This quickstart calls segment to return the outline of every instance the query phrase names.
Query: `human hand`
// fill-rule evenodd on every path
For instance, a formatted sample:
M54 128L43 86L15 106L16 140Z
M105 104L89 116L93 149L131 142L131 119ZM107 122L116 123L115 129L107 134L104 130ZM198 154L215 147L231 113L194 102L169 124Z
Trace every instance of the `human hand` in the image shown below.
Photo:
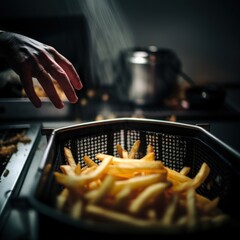
M76 103L78 99L74 89L79 90L83 87L80 78L71 62L62 55L54 48L29 37L15 33L9 32L0 32L0 55L6 58L11 67L19 76L26 94L35 107L41 107L41 101L35 92L32 78L36 78L43 88L49 98L55 106L57 108L63 108L64 104L58 95L53 83L53 79L56 80L64 92L69 102Z

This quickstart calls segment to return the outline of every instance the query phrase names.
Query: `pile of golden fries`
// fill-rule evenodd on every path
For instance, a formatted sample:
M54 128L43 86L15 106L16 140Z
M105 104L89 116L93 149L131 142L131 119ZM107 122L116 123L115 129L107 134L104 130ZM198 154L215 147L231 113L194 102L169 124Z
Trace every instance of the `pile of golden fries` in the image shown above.
M97 164L89 157L85 155L83 159L87 166L81 167L80 163L76 163L70 149L64 146L64 152L66 160L66 165L60 165L61 172L54 171L55 180L64 187L56 198L56 208L66 213L76 219L81 219L87 222L108 222L124 225L122 226L138 227L145 229L167 230L174 231L178 230L191 231L219 226L227 221L230 218L218 208L219 197L211 200L197 193L196 190L205 180L208 176L210 172L209 166L204 162L195 177L191 178L187 176L191 168L186 166L179 172L166 167L160 160L156 160L153 147L149 144L146 150L146 155L140 159L135 158L140 145L140 140L136 140L129 152L125 150L119 143L116 147L118 156L114 156L101 153L97 153L96 158L101 162Z

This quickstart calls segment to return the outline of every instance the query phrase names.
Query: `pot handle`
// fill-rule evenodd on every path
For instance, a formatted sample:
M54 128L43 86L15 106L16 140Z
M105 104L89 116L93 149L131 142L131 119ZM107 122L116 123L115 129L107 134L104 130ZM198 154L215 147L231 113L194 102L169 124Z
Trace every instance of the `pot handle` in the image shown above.
M184 72L182 71L180 71L179 75L185 80L192 86L195 86L196 85L195 81Z

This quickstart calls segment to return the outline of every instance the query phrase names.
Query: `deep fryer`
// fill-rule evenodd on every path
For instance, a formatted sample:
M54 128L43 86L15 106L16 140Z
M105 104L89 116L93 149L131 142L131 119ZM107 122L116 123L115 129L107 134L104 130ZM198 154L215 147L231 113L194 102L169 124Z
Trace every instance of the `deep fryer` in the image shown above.
M25 184L28 185L29 192L24 195L20 195L19 202L24 201L26 206L36 211L38 215L38 234L40 238L46 237L50 231L61 234L67 232L71 235L76 233L99 234L132 233L137 234L131 229L117 226L101 223L90 225L81 220L75 220L63 213L55 209L54 205L55 199L61 188L56 182L53 175L54 171L59 171L60 165L65 163L63 147L66 146L72 149L75 160L80 162L82 166L84 165L83 156L86 155L97 161L94 154L101 152L116 155L116 144L121 144L125 149L129 151L131 146L137 139L141 139L141 144L138 154L138 158L145 154L147 144L152 144L155 150L155 158L163 161L164 165L178 171L184 166L191 166L190 178L195 175L204 161L210 166L211 171L209 177L197 190L201 194L211 199L220 196L219 208L232 217L234 223L238 223L240 211L239 203L240 197L236 195L240 178L240 154L199 126L165 121L147 119L121 118L79 124L61 128L55 129L50 136L47 147L40 165L32 175L34 179L26 179ZM212 233L217 234L223 233L218 229L214 229ZM162 234L160 230L157 234Z

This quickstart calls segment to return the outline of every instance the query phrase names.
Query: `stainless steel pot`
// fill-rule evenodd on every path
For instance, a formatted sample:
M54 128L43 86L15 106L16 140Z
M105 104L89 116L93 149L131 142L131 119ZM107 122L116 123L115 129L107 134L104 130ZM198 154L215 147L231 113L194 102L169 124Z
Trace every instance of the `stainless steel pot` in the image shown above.
M170 49L160 48L153 46L143 48L139 47L124 50L120 55L120 70L118 78L116 82L117 86L118 97L121 101L135 104L136 105L148 105L159 104L167 97L172 94L177 86L178 75L181 71L181 63L175 52Z

